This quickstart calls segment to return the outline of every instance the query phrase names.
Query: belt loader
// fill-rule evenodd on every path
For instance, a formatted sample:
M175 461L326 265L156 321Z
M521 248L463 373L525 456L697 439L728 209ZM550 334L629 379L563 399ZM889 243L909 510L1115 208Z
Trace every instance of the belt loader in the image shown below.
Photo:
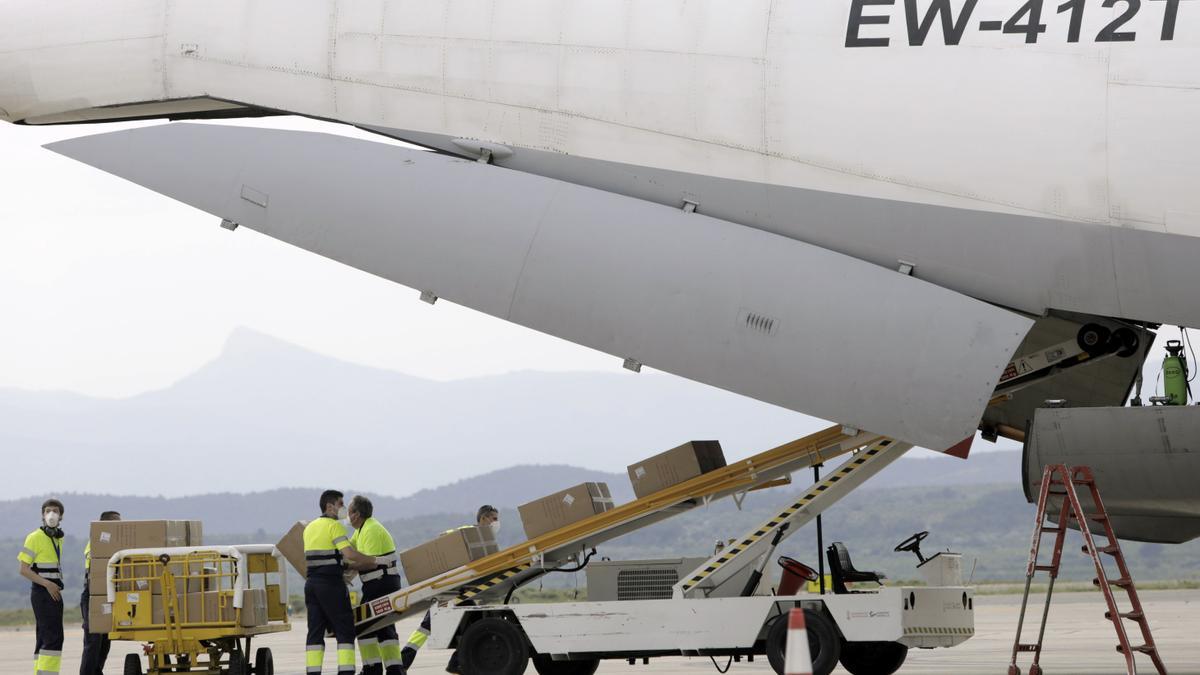
M909 648L952 647L974 635L973 590L962 585L958 553L940 553L926 560L918 550L925 533L917 533L895 549L916 552L929 586L860 588L862 584L880 580L880 574L855 570L845 547L837 542L827 551L834 588L830 594L809 593L783 584L774 592L760 582L778 544L912 447L906 444L850 428L832 427L535 538L357 607L356 624L360 636L428 608L432 619L428 648L457 648L465 675L520 675L531 661L540 675L592 675L601 659L645 660L663 656L706 656L742 660L765 655L777 673L783 675L787 611L796 606L805 609L815 674L827 674L840 662L855 675L888 675L900 668ZM551 570L586 565L596 545L718 499L731 496L739 505L749 491L785 484L791 472L852 453L848 460L772 518L662 588L657 599L510 604L515 588ZM781 559L791 577L816 577L810 568L790 559Z

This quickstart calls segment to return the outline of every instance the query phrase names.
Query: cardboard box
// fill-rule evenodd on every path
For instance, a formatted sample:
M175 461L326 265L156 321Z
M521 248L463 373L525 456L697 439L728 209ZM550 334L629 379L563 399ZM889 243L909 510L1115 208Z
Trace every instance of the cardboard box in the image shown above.
M642 498L727 465L719 441L692 441L629 466L628 473L636 498Z
M299 574L302 578L306 578L306 565L304 551L303 533L306 525L305 521L297 521L275 546Z
M186 595L183 606L184 612L183 619L185 623L194 623L233 622L235 618L235 610L233 606L233 596L231 591L209 591L200 593L190 593Z
M88 571L88 590L90 594L104 596L107 592L106 561L96 561L94 560Z
M142 564L137 565L123 565L119 567L114 583L117 592L135 591L144 592L159 596L163 594L161 578L162 569L161 565ZM169 563L168 568L174 577L175 593L179 595L187 594L201 580L188 577L184 563ZM204 590L196 586L195 591Z
M417 583L461 566L498 551L498 547L489 530L486 534L480 527L471 526L450 531L433 540L400 553L400 561L409 584Z
M140 521L127 520L123 521L95 521L91 523L90 538L92 560L103 564L115 553L120 550L142 548L155 548L203 545L203 528L200 521L168 520L152 520Z
M526 535L531 539L615 507L607 484L602 482L587 482L520 506L518 509Z
M252 627L266 624L268 620L267 613L267 593L265 588L256 588L243 590L240 620L241 625L245 627Z
M108 603L106 596L102 595L89 595L88 618L88 632L106 634L112 631L113 625L112 604Z

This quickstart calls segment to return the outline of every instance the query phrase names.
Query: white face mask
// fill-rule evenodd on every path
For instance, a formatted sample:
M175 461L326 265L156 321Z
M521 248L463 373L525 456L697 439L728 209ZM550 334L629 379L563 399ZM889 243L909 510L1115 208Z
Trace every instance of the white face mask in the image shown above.
M343 525L349 525L348 510L346 506L342 506L338 511L336 517Z
M497 538L499 534L500 530L500 522L498 520L487 524L491 531L493 538Z
M56 528L60 522L60 517L57 511L49 510L44 515L44 523L51 528Z

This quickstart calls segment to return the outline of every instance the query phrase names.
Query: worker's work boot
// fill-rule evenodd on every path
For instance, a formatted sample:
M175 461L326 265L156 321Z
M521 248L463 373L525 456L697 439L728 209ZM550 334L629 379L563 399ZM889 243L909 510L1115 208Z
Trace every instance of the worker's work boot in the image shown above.
M368 665L363 665L359 675L383 675L383 668L382 664L372 664Z
M401 665L393 665L385 667L385 675L406 675L406 669Z

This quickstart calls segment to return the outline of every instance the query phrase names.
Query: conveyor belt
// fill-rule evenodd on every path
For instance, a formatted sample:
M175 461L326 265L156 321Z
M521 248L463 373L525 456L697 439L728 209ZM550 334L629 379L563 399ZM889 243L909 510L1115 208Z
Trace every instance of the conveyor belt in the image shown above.
M834 426L750 457L508 548L356 608L356 625L360 636L421 611L435 600L467 601L482 595L498 594L550 569L556 568L575 560L578 554L604 542L645 527L714 500L745 493L765 486L800 469L819 464L881 440L882 436L839 426Z

